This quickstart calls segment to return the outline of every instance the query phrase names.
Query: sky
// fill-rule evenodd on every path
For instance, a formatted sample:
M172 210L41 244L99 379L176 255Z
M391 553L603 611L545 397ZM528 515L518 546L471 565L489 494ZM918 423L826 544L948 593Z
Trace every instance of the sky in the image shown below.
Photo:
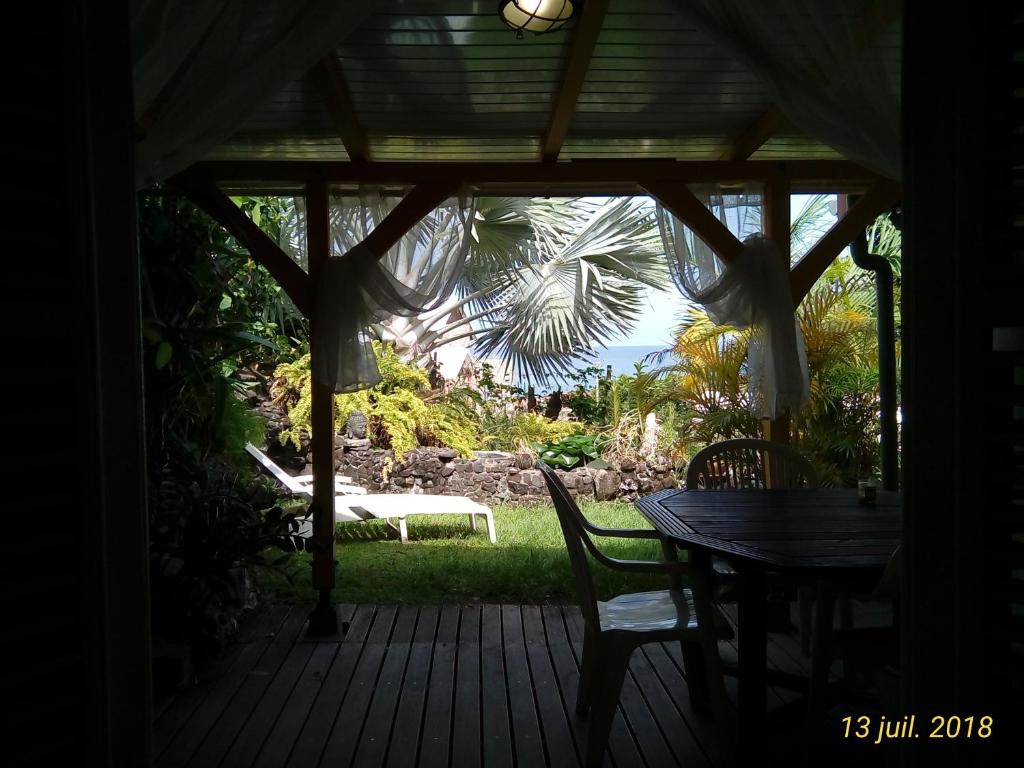
M647 306L633 330L628 336L614 341L607 346L611 347L634 346L655 346L664 348L672 345L672 331L688 302L674 287L668 292L649 289L647 297ZM807 195L793 195L791 202L791 215L794 220L813 196Z

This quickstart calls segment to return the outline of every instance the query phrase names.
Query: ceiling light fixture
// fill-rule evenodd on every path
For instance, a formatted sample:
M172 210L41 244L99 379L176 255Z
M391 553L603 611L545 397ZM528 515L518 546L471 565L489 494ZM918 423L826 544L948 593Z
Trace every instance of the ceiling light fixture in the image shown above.
M524 29L537 35L556 31L563 28L578 12L583 0L499 0L498 12L505 24L516 31L516 37L522 40Z

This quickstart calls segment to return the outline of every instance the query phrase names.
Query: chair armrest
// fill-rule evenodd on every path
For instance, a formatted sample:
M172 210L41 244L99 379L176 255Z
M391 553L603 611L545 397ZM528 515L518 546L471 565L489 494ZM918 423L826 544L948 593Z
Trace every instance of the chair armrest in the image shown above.
M601 560L605 566L619 571L638 573L655 573L680 575L690 573L689 563L665 561L627 560L612 558L606 556Z
M650 529L627 529L607 528L591 525L587 525L587 531L595 535L622 538L645 539L657 540L662 537L656 530Z

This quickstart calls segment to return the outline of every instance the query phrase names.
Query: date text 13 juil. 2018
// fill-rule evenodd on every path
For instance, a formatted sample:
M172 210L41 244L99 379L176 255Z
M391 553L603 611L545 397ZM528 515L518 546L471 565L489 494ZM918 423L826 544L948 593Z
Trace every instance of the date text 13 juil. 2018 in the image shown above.
M922 733L917 730L917 715L908 715L898 719L881 716L876 721L868 715L843 717L841 721L844 727L844 738L872 739L874 744L879 744L884 741L913 738L920 738ZM925 734L927 738L936 739L974 738L987 740L992 734L993 718L987 715L979 717L971 716L947 716L937 715L930 718L931 731Z

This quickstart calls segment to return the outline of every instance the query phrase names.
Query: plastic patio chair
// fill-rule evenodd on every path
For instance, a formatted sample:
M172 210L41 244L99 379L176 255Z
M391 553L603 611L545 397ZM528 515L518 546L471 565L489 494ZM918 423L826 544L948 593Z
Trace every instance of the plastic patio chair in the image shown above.
M634 649L647 643L679 641L683 644L688 684L696 674L688 649L695 649L719 725L723 729L722 750L729 753L733 742L728 736L731 718L717 647L717 639L732 637L731 626L711 603L707 586L699 574L690 574L687 565L679 562L622 560L609 557L600 551L588 535L659 539L657 532L643 529L612 529L595 526L584 517L561 481L551 468L539 461L537 466L542 472L556 510L570 559L585 626L580 678L576 701L576 714L589 716L590 721L585 760L586 767L601 765L629 661ZM596 600L587 552L605 567L625 572L691 576L693 586L620 595L607 601Z

